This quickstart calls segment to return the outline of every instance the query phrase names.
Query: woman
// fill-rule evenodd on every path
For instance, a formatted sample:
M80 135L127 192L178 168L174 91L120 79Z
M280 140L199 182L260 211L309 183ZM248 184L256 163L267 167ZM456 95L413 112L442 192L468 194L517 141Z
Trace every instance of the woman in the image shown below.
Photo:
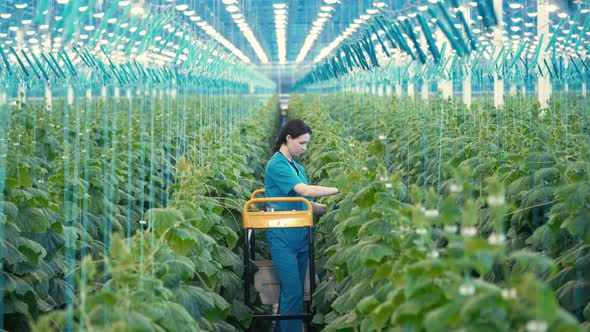
M325 205L311 202L311 198L337 194L340 192L338 188L309 185L304 168L293 159L305 152L312 133L311 128L301 120L295 119L286 122L279 132L274 149L275 153L267 164L265 175L265 197L304 197L310 200L314 215L323 215L327 209ZM266 235L270 250L272 260L279 277L280 287L279 314L301 314L303 310L303 294L309 247L307 228L272 228L267 230ZM302 332L302 320L285 320L277 322L275 331L288 332ZM306 205L301 202L268 203L267 210L273 209L277 211L306 210Z

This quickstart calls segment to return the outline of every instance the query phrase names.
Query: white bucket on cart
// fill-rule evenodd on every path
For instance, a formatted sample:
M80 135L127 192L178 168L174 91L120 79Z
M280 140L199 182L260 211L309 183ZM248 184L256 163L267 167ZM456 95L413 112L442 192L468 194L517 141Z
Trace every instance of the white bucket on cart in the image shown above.
M254 274L254 285L259 293L263 304L279 304L280 285L278 276L271 260L262 260L260 261L254 261L259 270ZM310 301L309 264L307 266L304 294L304 301Z

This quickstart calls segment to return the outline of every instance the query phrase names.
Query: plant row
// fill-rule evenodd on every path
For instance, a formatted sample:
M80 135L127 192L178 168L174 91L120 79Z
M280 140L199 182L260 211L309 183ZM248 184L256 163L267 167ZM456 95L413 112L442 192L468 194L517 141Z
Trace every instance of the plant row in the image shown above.
M579 322L590 319L588 266L589 240L585 221L590 215L589 196L589 120L575 97L554 101L550 110L540 110L531 101L521 97L508 98L504 108L496 109L482 100L470 109L451 100L432 99L428 101L338 93L334 96L290 98L290 114L312 123L322 123L322 130L315 131L306 162L313 181L345 189L334 201L339 208L322 217L317 226L318 271L321 281L314 298L316 313L314 323L328 331L344 330L505 331L577 331Z
M4 327L10 330L29 330L28 324L48 312L35 323L36 330L106 329L115 330L208 330L215 325L217 330L236 330L245 324L249 311L235 303L236 290L241 289L239 260L233 250L237 241L239 204L256 185L262 153L256 148L268 143L259 141L275 104L261 105L251 97L220 97L206 96L163 98L147 95L136 98L106 99L79 99L72 105L55 102L51 105L19 104L3 110L4 130L0 132L0 145L6 153L5 184L1 199L0 216L4 236L2 241L4 318ZM259 127L247 121L254 110L266 116ZM196 303L195 296L208 304Z

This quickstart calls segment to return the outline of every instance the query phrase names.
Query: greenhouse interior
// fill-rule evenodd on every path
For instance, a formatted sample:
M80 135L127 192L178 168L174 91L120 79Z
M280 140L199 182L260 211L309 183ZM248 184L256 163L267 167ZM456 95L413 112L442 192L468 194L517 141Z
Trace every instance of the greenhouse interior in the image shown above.
M590 77L590 0L569 0L2 0L0 6L0 248L1 276L0 329L4 331L386 331L414 332L482 331L590 331L590 99L586 96ZM288 192L308 205L308 209L276 211L267 201L283 196L270 193L269 181L283 181L281 177L267 177L273 159L288 150L293 173L307 175ZM305 230L305 261L290 266L300 272L285 276L273 233ZM309 131L280 137L296 119L303 120ZM295 187L321 188L323 194L305 195ZM294 311L288 311L287 297L297 298Z

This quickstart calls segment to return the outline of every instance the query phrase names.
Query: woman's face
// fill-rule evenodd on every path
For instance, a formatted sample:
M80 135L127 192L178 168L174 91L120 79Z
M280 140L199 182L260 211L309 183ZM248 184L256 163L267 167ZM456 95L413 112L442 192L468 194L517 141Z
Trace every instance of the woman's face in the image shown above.
M293 157L298 157L305 152L307 148L307 144L309 143L310 139L310 134L304 134L292 139L291 136L287 134L287 146L289 150L289 151Z

